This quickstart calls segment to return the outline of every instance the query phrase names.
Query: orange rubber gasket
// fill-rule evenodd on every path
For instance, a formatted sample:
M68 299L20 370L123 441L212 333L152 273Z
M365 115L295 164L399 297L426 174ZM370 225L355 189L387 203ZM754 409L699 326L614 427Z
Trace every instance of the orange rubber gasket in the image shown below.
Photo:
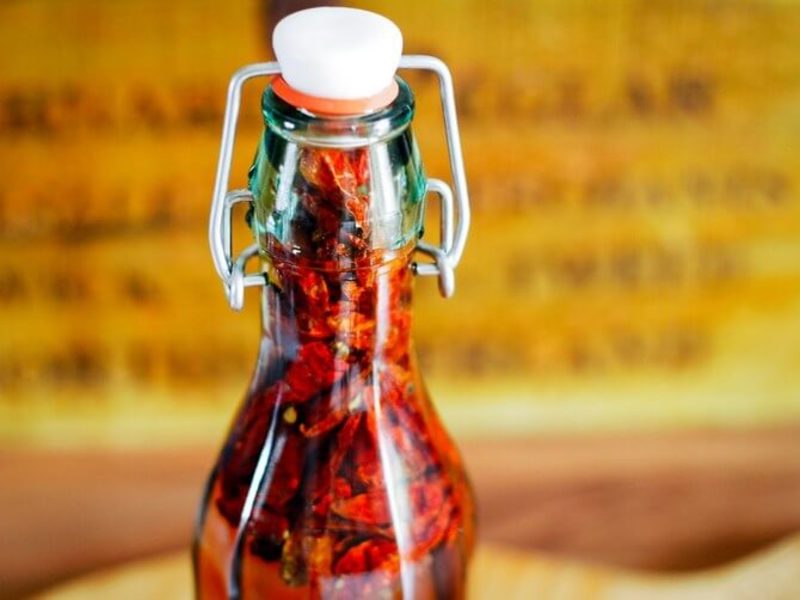
M397 82L393 81L389 86L377 94L367 98L357 99L331 99L318 97L305 94L289 86L282 76L275 76L272 81L272 87L275 94L288 103L298 108L304 109L314 113L330 115L354 115L368 113L388 105L397 97L399 90Z

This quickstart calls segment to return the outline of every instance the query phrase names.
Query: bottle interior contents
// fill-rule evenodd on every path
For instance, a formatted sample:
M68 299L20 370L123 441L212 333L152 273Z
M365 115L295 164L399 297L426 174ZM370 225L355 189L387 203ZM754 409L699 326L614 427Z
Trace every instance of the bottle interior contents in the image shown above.
M262 296L264 329L257 371L212 475L203 510L195 558L200 598L463 598L466 563L472 546L473 514L471 495L457 451L439 422L418 372L411 342L412 243L386 244L387 233L376 219L373 173L379 169L367 147L344 150L300 147L293 176L291 208L274 215L261 240L268 284Z

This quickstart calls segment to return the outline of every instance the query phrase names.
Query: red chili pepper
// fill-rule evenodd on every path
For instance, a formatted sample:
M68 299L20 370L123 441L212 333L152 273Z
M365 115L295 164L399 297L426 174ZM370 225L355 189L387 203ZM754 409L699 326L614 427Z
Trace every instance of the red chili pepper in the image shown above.
M335 565L334 571L337 575L359 573L367 571L380 569L389 572L396 572L399 568L399 561L397 557L397 545L390 540L379 538L362 542L351 547L342 553Z
M328 344L321 342L312 342L302 346L295 360L287 370L283 378L271 391L271 404L277 401L284 403L291 403L304 402L325 389L330 387L344 375L348 367L346 362L337 356Z
M307 437L316 437L331 430L340 424L349 414L361 410L360 395L360 390L363 385L359 376L348 379L346 386L336 386L324 400L317 402L315 407L308 413L304 422L300 426L300 431Z
M368 152L364 149L332 150L307 147L300 152L297 211L290 223L289 243L267 235L266 247L271 257L269 294L275 376L267 377L252 391L239 416L218 469L215 504L229 525L237 528L258 460L270 439L271 453L246 529L249 553L275 569L275 579L294 591L307 590L311 597L341 598L394 597L399 593L400 560L431 569L440 550L453 554L470 534L471 501L457 452L437 420L415 371L411 345L411 291L413 275L405 253L373 246ZM280 590L259 589L255 595L281 597ZM403 540L403 557L396 541Z
M379 488L334 502L331 507L332 512L345 519L369 525L379 525L391 523L391 515L386 490Z

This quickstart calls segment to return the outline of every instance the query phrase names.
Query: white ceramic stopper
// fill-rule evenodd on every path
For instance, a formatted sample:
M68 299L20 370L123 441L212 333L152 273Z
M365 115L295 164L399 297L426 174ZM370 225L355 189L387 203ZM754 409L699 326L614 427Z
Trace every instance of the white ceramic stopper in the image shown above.
M402 53L402 34L394 23L381 15L358 9L338 7L319 7L296 12L281 20L274 29L272 40L274 51L285 81L294 89L305 94L322 98L349 100L367 98L378 94L391 84Z

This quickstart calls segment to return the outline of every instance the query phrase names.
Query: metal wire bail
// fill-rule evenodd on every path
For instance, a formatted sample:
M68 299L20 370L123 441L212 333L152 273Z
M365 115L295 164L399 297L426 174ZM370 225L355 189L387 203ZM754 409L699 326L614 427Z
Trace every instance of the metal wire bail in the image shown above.
M406 55L401 58L399 69L434 71L439 81L440 97L450 161L451 174L455 190L455 194L445 182L434 179L428 180L427 191L436 193L440 197L442 231L439 248L420 241L416 249L433 258L435 263L416 263L415 270L418 275L437 275L439 279L439 289L442 296L446 298L451 297L455 290L454 271L461 259L465 246L470 223L470 207L455 102L455 97L452 77L448 68L440 59L431 56L419 55ZM453 196L455 196L455 216L453 212Z
M455 194L445 182L434 178L427 181L427 192L435 193L440 199L440 245L436 246L420 241L416 247L419 252L432 258L433 262L414 263L415 273L423 276L438 275L440 293L446 298L453 294L455 287L454 270L463 254L470 222L469 201L458 127L452 78L446 65L435 57L420 55L406 55L401 58L399 69L432 71L438 76L442 109ZM244 83L253 78L280 74L280 65L276 62L249 64L238 70L231 79L228 88L221 143L209 222L209 243L214 266L223 283L230 307L238 311L244 306L244 288L265 285L265 277L259 273L247 274L246 269L247 262L258 254L258 245L252 244L234 259L233 253L231 217L233 207L236 203L254 201L250 190L228 190L241 98L241 90Z

